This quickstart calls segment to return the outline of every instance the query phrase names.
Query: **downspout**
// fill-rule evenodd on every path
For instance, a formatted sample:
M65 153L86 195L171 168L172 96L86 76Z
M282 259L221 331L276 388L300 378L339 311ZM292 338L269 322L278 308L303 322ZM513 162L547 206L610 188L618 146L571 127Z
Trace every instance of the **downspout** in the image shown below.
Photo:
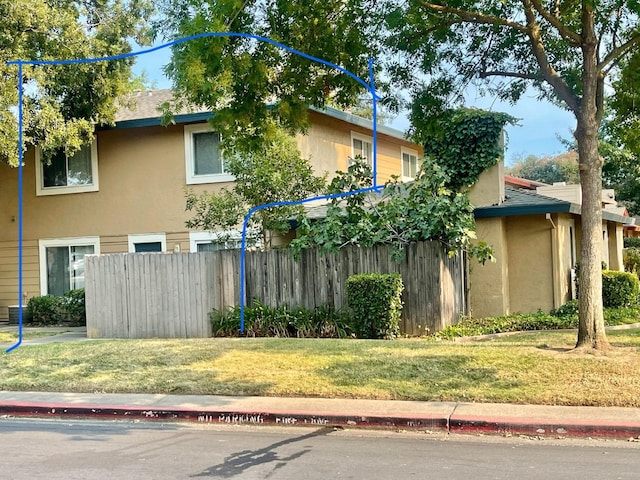
M550 234L552 258L551 273L551 277L553 297L553 309L557 308L561 305L560 298L560 293L558 290L558 279L556 273L556 268L559 264L559 257L557 237L557 228L550 213L546 213L545 217L551 224Z

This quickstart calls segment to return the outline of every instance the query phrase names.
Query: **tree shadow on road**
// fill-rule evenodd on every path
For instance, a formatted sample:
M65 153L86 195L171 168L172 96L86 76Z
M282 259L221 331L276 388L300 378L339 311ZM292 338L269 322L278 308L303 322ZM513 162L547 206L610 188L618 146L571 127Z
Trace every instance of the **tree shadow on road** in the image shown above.
M272 471L263 478L268 478L279 469L287 465L287 463L297 459L308 453L312 447L308 445L289 455L283 456L277 452L277 449L286 445L303 441L316 437L326 435L332 432L333 428L323 428L301 436L293 438L288 438L257 450L247 450L233 454L226 458L222 464L214 465L199 473L191 476L191 478L204 477L232 478L241 475L248 470L255 467L272 464Z

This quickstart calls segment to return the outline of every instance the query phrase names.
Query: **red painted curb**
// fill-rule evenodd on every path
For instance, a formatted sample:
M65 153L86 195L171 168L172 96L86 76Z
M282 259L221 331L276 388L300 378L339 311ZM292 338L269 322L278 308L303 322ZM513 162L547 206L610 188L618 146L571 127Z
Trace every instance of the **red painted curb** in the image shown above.
M497 417L460 416L453 416L450 420L450 433L471 433L525 435L548 436L626 438L635 437L640 437L640 422L600 422L589 420L582 421L573 419L561 422L555 422L548 419L518 419Z
M0 402L0 415L15 416L50 417L65 417L63 416L122 419L177 421L191 421L199 423L250 425L325 426L345 426L351 428L383 428L448 431L448 418L435 416L407 417L350 414L342 415L306 412L278 412L240 411L224 409L203 409L183 407L161 407L157 408L140 406L85 405L61 404L51 403Z

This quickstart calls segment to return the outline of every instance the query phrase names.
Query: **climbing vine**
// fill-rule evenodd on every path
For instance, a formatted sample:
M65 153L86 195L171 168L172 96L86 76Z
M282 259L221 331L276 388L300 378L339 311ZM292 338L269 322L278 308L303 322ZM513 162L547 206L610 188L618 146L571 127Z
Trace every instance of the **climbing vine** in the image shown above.
M444 113L428 125L429 139L424 141L425 155L414 182L404 183L395 178L388 182L380 194L362 193L344 198L335 198L329 202L324 217L311 220L305 217L299 219L297 237L291 244L297 257L303 248L320 247L323 251L334 252L347 245L358 245L362 247L384 244L392 245L392 257L396 260L402 259L407 245L417 241L436 240L445 245L451 256L463 250L483 263L494 258L492 248L484 242L476 242L473 208L469 201L466 190L475 183L482 172L500 160L503 154L501 138L503 125L515 119L505 114L464 109ZM329 187L329 194L366 189L371 186L371 171L367 163L356 157L346 172L338 172ZM419 138L414 130L413 139Z
M516 119L507 114L476 109L463 108L441 112L437 115L422 119L415 125L411 132L412 139L424 146L424 154L433 160L445 170L449 178L448 186L455 190L472 186L478 179L481 173L498 162L503 156L502 132L505 125L516 123ZM412 115L412 120L418 120L415 111Z

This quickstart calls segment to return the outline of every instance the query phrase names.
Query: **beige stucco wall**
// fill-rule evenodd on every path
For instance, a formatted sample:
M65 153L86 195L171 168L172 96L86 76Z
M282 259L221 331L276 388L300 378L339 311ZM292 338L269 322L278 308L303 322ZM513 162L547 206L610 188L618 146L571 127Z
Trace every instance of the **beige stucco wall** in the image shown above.
M511 217L507 219L508 228L510 285L509 291L511 311L517 313L524 313L535 312L539 308L544 311L548 311L553 308L553 270L552 245L555 235L551 223L545 219L545 215L530 215L532 216Z
M481 174L478 180L469 190L468 194L471 204L476 207L482 207L496 205L503 203L505 196L504 169L504 162L501 160Z
M533 313L540 309L547 311L560 306L571 298L570 271L573 265L572 256L572 232L575 244L574 255L578 252L578 244L576 232L576 217L568 214L553 214L550 221L543 215L514 216L476 219L478 238L492 245L495 252L496 262L482 266L476 263L472 267L470 275L472 315L477 318L488 316L497 316L513 313Z
M191 215L185 211L184 190L186 183L184 132L182 124L168 127L150 127L101 131L97 135L99 191L73 194L36 196L36 183L33 151L27 152L23 169L24 207L24 288L26 299L40 294L38 239L45 239L90 236L100 236L100 253L116 253L128 251L128 234L165 233L167 251L189 251L189 235L184 223ZM17 304L17 169L0 163L0 318L7 318L6 305ZM351 154L351 130L370 135L367 130L312 112L312 125L306 137L299 137L299 145L304 156L310 155L316 171L321 172L347 168L347 159ZM378 139L380 183L393 174L401 174L401 147L410 143L403 140L380 135ZM216 191L230 183L188 185L197 192Z
M501 315L510 312L509 295L509 256L506 223L504 217L476 219L476 225L477 235L480 240L484 241L493 247L496 262L487 262L483 265L471 259L470 272L470 307L472 316L477 318Z

